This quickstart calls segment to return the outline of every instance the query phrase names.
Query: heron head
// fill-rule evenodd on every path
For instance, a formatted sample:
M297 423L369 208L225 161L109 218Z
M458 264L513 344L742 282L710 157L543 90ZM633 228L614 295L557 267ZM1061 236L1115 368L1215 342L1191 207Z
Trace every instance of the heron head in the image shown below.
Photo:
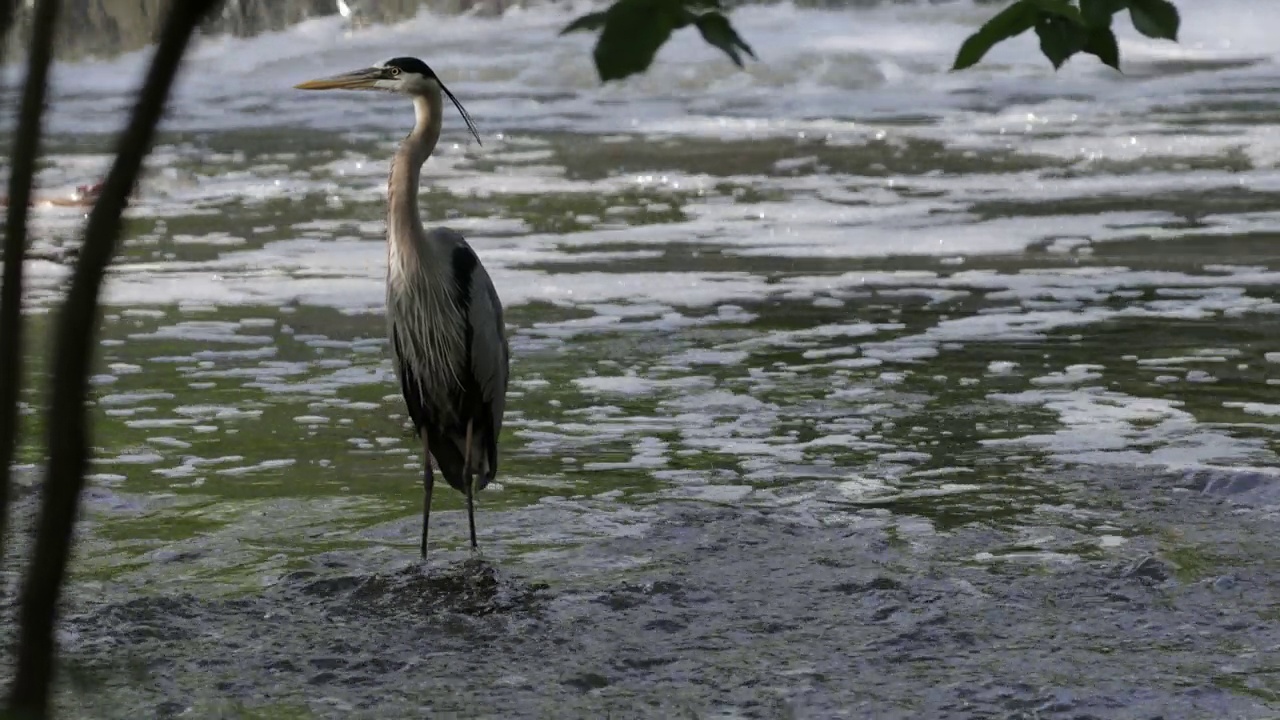
M307 81L296 85L296 89L313 90L372 90L414 95L423 95L443 89L443 85L433 71L421 60L411 57L397 57L373 66L336 75Z
M396 57L370 67L336 75L307 81L297 84L294 88L306 90L371 90L397 93L417 97L433 98L438 102L441 92L449 98L463 117L471 133L480 142L479 134L467 111L426 63L414 57Z

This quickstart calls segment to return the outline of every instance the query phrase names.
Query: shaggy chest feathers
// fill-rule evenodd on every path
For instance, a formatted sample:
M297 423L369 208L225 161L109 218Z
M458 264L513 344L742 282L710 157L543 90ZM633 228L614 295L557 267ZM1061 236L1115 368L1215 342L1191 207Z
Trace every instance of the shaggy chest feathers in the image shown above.
M438 422L447 423L451 418L441 417L442 412L451 414L451 398L462 390L467 369L466 318L459 299L461 289L449 262L420 262L418 257L397 249L393 242L388 255L387 310L388 329L398 375L409 369L418 385L424 405L432 408Z

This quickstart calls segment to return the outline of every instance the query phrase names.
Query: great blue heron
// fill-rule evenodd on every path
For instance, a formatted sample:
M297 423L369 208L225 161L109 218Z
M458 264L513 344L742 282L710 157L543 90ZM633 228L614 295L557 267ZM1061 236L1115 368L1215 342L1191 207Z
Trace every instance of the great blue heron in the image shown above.
M448 484L466 496L471 548L477 549L473 496L491 482L499 468L497 442L501 429L508 381L509 355L500 300L485 268L461 234L449 228L423 229L419 216L418 195L421 167L430 156L441 132L443 95L453 101L478 143L480 138L468 113L429 67L416 57L398 57L369 68L297 84L296 88L308 90L376 90L407 95L413 102L417 121L392 160L388 187L386 315L395 368L424 456L424 498L421 551L425 559L434 478L431 463L433 456Z

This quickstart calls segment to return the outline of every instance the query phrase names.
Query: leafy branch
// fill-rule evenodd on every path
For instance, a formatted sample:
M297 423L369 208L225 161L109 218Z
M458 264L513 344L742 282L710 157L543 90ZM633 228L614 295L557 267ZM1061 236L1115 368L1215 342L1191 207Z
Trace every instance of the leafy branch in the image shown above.
M1136 30L1149 37L1176 41L1180 23L1179 12L1170 0L1015 0L964 41L952 66L957 71L976 65L995 45L1034 29L1042 52L1058 70L1072 56L1082 53L1095 56L1106 65L1119 70L1120 53L1112 25L1114 16L1127 11ZM724 52L738 67L743 67L743 53L755 59L755 54L724 14L722 0L617 0L606 9L577 17L560 32L600 32L592 55L602 83L622 79L647 70L661 48L676 30L695 25L706 42Z
M601 31L592 56L602 82L622 79L645 71L652 63L659 49L669 40L672 33L691 25L697 27L706 42L724 52L739 67L743 67L742 52L755 59L754 52L733 27L728 18L723 14L721 0L619 0L603 11L590 13L577 18L561 31L561 35L578 31Z
M963 42L953 63L953 70L961 70L977 64L995 45L1033 29L1039 38L1041 51L1057 69L1078 52L1093 55L1106 65L1119 70L1119 49L1112 26L1114 16L1127 10L1131 21L1137 30L1148 37L1176 41L1180 23L1179 13L1170 0L1018 0L993 17Z

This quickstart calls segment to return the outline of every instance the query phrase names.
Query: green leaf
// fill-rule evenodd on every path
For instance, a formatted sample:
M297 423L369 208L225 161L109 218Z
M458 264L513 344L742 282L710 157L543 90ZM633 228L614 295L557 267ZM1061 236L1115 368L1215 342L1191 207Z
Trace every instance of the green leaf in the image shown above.
M618 0L605 11L605 22L593 53L597 71L603 82L621 79L647 70L661 47L669 38L673 30L681 24L687 12L679 0Z
M1071 56L1083 49L1087 40L1087 30L1059 15L1044 13L1036 21L1035 30L1040 39L1040 47L1043 54L1051 61L1055 69L1059 69Z
M1114 14L1126 8L1126 0L1080 0L1080 8L1082 17L1086 25L1096 28L1102 27L1107 28L1111 27Z
M738 51L740 49L755 59L754 52L731 25L727 17L717 12L711 12L699 16L696 21L697 26L706 42L724 51L738 67L742 67L743 63Z
M1088 37L1081 51L1096 56L1100 61L1118 71L1119 67L1119 51L1116 38L1113 31L1108 27L1093 27L1088 30Z
M572 32L579 31L594 30L603 27L606 21L607 12L595 12L578 17L562 30L559 34L564 35Z
M1175 6L1167 0L1129 0L1130 16L1134 26L1140 33L1149 37L1159 39L1166 39L1176 41L1180 23L1179 15Z
M682 29L697 22L699 15L685 7L680 7L678 11L673 16L673 30Z
M1079 25L1085 25L1080 10L1073 5L1069 0L1029 0L1030 3L1043 14L1055 15Z
M960 48L953 64L953 70L961 70L977 64L988 51L997 44L1020 34L1034 27L1038 13L1035 7L1026 0L1020 0L987 21L981 28L966 39Z

